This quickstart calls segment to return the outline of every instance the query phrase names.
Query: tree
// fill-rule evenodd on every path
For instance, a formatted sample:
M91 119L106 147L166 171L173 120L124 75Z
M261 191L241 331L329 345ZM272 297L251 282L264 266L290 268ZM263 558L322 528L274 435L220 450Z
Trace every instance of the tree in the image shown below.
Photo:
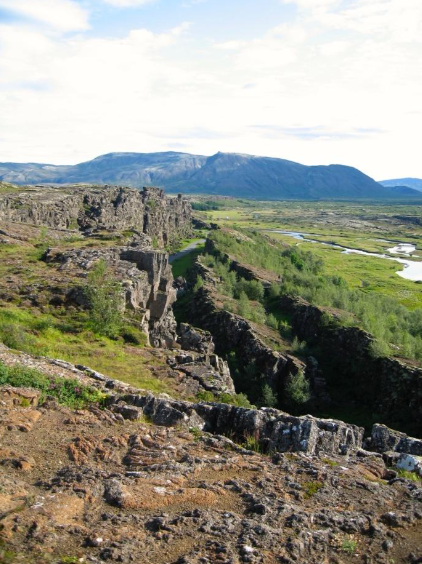
M262 386L261 397L260 402L259 402L262 407L274 407L278 404L278 400L276 395L272 389L268 384L264 384L263 388Z
M95 332L110 337L117 337L122 324L121 315L122 297L121 284L115 281L107 271L107 263L102 259L95 264L95 265L88 275L85 291L88 300L91 313L90 324Z
M295 374L290 374L287 381L285 389L286 397L286 402L290 408L296 409L304 404L309 401L311 396L310 389L310 385L308 380L307 380L303 371L300 371Z

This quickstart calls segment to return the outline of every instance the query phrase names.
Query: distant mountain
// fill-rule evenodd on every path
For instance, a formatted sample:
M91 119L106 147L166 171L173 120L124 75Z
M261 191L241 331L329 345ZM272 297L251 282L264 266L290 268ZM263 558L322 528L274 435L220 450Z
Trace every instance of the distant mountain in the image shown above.
M410 190L404 194L392 188L383 186L355 168L340 165L318 166L307 166L286 160L240 154L218 153L210 157L174 152L156 153L112 153L98 157L90 161L71 166L61 166L31 163L24 164L0 163L0 180L17 184L59 184L82 183L117 184L135 187L150 185L160 186L171 192L214 194L261 199L323 199L384 198L419 195L416 191Z
M395 179L380 181L383 186L390 187L395 187L399 186L412 188L415 190L422 191L422 179L412 178L404 178L400 179Z

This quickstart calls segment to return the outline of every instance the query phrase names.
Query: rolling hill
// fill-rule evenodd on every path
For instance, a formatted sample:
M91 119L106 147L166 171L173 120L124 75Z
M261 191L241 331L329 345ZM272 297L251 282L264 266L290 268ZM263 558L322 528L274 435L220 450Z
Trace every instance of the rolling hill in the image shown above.
M0 180L17 184L59 184L82 183L119 184L135 187L150 185L160 186L171 192L214 194L261 199L329 199L382 198L417 196L418 192L409 189L404 192L400 189L386 187L354 168L341 165L317 166L307 166L287 160L232 153L218 153L209 157L176 152L155 153L111 153L77 165L66 166L32 163L0 163Z

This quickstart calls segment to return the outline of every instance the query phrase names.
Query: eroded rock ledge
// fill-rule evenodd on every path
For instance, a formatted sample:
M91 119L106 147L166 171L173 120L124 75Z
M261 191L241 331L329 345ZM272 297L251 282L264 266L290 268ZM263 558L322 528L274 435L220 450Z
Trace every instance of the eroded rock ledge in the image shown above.
M163 190L156 188L145 188L141 191L132 188L103 186L72 186L56 188L40 187L24 189L21 192L0 196L0 221L8 221L48 227L56 229L87 231L92 230L102 230L121 231L134 229L144 233L157 241L157 245L167 245L176 239L184 236L191 231L191 205L180 196L173 198L166 197Z

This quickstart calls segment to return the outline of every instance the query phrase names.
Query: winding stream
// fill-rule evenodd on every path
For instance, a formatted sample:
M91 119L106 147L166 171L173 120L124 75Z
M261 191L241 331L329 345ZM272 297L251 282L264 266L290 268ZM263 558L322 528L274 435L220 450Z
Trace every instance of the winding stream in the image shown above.
M334 248L341 249L343 254L356 254L381 258L394 261L404 265L404 270L396 272L401 277L415 282L422 281L422 262L390 256L385 254L369 252L356 249L352 249L332 243L323 242L316 240L310 239L307 234L293 231L276 230L266 230L270 232L283 234L305 242L316 243ZM404 254L410 257L417 249L414 245L406 243L398 243L397 245L387 250L393 254Z

